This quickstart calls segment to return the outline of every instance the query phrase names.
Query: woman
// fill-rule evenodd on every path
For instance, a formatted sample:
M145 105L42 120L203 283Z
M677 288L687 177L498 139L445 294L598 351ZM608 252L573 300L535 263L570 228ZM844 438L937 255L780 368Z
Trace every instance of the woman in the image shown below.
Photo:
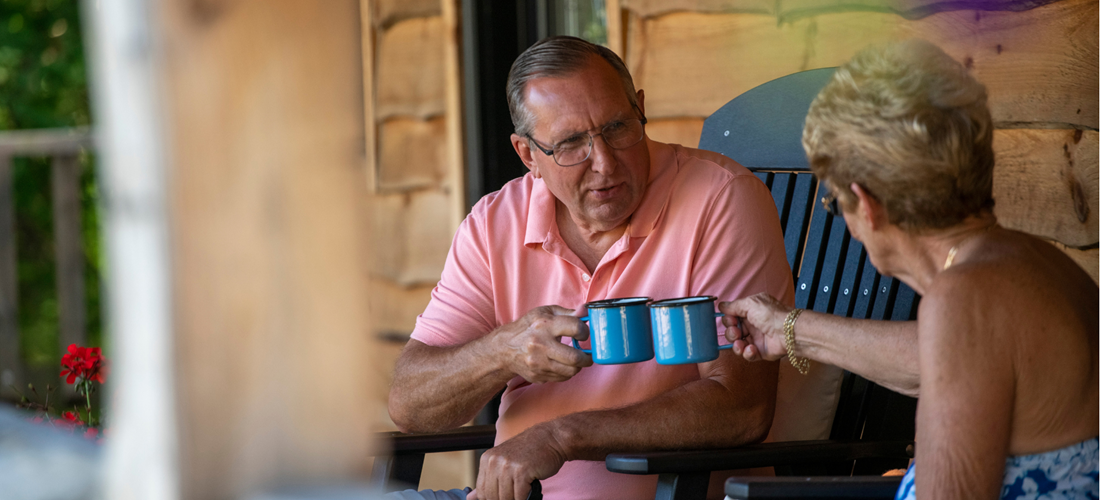
M802 139L812 170L829 189L826 206L835 199L853 237L861 241L879 272L897 277L923 296L915 324L855 320L791 309L765 295L720 304L734 350L749 360L789 358L797 367L805 357L838 365L899 391L919 396L915 458L898 492L898 498L1002 498L1041 494L1056 498L1096 498L1100 393L1098 386L1098 286L1070 259L1047 242L999 226L992 212L993 135L985 88L961 65L928 42L912 41L864 50L840 69L811 105Z

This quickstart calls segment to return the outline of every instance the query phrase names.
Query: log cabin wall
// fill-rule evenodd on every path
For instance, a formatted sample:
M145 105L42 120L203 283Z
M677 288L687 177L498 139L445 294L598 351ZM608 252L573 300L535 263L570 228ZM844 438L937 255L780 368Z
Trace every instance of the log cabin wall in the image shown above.
M374 254L370 264L370 306L374 337L382 339L382 362L371 367L377 377L391 381L395 360L414 327L416 316L422 312L439 277L457 225L465 217L464 174L461 140L461 125L458 0L361 0L360 5L364 61L365 173L370 190L372 250ZM427 455L420 487L436 489L459 488L474 484L472 451ZM376 430L396 430L385 411L372 420L384 424Z
M997 157L994 183L995 211L1002 225L1047 238L1068 253L1097 280L1098 254L1098 3L1093 0L994 0L970 2L942 2L925 0L610 0L608 19L620 21L609 27L610 46L625 58L638 88L645 90L648 135L658 140L697 146L704 119L735 96L768 81L799 71L841 65L869 43L921 37L936 44L969 68L989 89L991 111L996 127L994 145Z

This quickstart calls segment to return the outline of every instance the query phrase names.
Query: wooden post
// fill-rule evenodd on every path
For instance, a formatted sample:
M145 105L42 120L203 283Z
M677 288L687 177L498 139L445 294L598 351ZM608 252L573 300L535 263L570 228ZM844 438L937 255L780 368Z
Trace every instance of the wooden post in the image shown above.
M86 345L85 277L84 272L85 259L82 244L82 232L80 186L81 165L78 156L70 153L53 157L51 167L52 197L56 266L56 281L58 293L60 320L60 348L63 355L70 344ZM68 395L74 392L74 385L58 383Z
M113 434L109 439L106 499L245 498L278 486L367 478L372 424L386 412L375 404L382 389L373 375L377 350L371 343L367 309L369 222L362 171L363 153L362 79L358 0L120 1L87 1L84 8L92 22L100 147L105 179L111 333L118 369L111 374Z
M12 157L7 154L0 154L0 397L9 398L17 396L10 387L14 386L25 392L25 388L21 387L24 379L22 371L18 326L18 313L15 234L13 193L12 182Z

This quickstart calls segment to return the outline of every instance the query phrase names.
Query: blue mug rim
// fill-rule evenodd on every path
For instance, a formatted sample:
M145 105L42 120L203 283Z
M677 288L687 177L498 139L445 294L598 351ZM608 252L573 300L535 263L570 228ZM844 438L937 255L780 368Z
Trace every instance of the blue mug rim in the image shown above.
M715 301L718 298L714 296L695 296L689 297L668 299L651 302L647 305L652 308L663 307L675 307Z
M649 303L652 299L648 297L631 297L627 298L617 298L598 300L586 304L586 308L590 309L611 308Z

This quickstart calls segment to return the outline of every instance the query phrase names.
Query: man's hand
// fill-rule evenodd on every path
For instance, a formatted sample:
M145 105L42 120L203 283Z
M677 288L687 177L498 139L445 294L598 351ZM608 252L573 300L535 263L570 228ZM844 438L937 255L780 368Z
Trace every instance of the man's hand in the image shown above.
M726 327L725 336L733 345L732 351L750 361L765 360L772 361L782 358L786 353L783 323L791 308L765 293L760 294L730 302L721 302L718 309L725 314L722 321Z
M558 306L546 306L535 308L519 319L494 331L493 342L499 343L503 352L503 359L510 371L532 383L558 382L570 379L583 368L593 364L590 355L561 343L561 337L571 337L581 341L589 339L589 331L586 325L571 314L575 311Z
M566 461L566 455L560 442L556 439L549 423L535 426L487 451L482 455L475 489L467 496L467 500L523 500L527 498L532 480L549 478L558 472Z

